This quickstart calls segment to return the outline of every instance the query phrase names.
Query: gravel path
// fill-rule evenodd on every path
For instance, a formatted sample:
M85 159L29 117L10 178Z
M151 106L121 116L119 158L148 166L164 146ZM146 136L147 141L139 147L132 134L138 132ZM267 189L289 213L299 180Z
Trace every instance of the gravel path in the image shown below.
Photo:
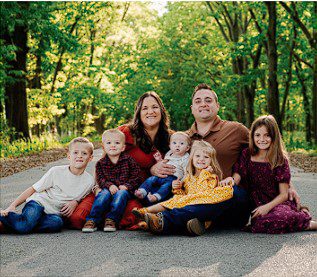
M317 276L317 232L308 232L280 235L251 234L233 230L214 231L200 237L170 236L164 238L141 232L121 231L114 233L104 233L100 231L90 234L84 234L78 231L70 230L65 230L61 233L53 234L34 234L21 236L13 235L0 235L0 276L7 276L163 276ZM63 159L56 162L50 163L43 167L36 167L1 179L0 192L0 206L5 207L20 193L36 181L51 167L58 164L67 164L67 160ZM299 168L292 168L292 179L300 194L303 203L309 206L314 217L317 218L317 190L316 173L303 173ZM101 151L96 149L94 161L89 165L88 171L92 172L94 164L101 157Z

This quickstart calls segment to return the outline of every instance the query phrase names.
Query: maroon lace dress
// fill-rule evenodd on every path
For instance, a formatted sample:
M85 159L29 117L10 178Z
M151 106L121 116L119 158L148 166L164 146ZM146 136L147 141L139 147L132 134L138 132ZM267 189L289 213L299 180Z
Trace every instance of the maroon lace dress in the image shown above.
M272 170L270 164L265 162L255 162L251 161L250 149L244 149L238 161L234 167L234 172L238 173L241 177L241 182L247 184L250 194L251 201L253 210L257 207L265 204L273 200L279 193L279 183L290 183L290 169L287 159L282 166L277 167ZM266 215L257 217L251 221L251 231L255 233L265 233L278 234L305 230L309 225L311 218L309 215L302 211L298 211L295 203L290 201L286 201L276 206Z

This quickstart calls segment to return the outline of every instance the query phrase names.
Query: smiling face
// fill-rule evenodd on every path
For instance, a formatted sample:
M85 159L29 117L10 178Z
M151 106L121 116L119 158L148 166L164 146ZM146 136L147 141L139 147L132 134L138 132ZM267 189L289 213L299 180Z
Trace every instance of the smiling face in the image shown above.
M86 143L76 142L71 145L71 146L68 152L68 158L70 162L70 164L71 172L73 168L74 169L80 170L81 169L85 169L89 161L91 161L92 157L92 153L90 148L88 144Z
M114 133L110 133L103 136L103 148L106 154L111 157L116 157L120 155L125 149L125 143L120 134Z
M210 167L211 162L211 158L209 154L204 151L200 149L196 149L193 156L193 165L195 169L199 170L206 169L209 165Z
M150 128L158 127L162 118L161 111L159 104L154 97L150 96L145 98L144 99L141 107L140 116L141 121L146 129Z
M261 126L255 130L253 138L255 145L259 150L268 150L270 147L272 143L272 139L268 132L267 127L263 125Z
M217 116L220 107L213 92L211 90L207 89L201 89L196 92L193 98L192 103L191 110L194 117L196 121L200 122L204 122L212 120Z
M188 140L184 135L180 134L174 134L171 136L170 145L170 149L176 157L181 157L188 151L190 147L189 148Z

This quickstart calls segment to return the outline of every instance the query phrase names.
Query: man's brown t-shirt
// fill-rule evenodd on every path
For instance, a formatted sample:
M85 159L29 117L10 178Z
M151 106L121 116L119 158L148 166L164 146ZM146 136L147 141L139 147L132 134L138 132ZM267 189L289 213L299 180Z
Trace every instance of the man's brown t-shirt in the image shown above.
M210 143L215 149L217 153L217 159L223 172L224 178L232 176L232 168L239 156L243 149L248 146L248 142L249 130L242 124L237 122L221 120L218 115L212 126L206 135L202 136L198 134L195 122L188 131L188 133L192 140L198 140L202 139Z

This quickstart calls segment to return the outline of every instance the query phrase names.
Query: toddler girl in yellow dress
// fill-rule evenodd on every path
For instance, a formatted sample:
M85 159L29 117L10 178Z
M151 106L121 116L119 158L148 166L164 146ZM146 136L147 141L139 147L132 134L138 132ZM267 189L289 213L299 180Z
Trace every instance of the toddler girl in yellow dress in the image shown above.
M203 141L194 141L191 151L187 168L186 176L183 182L176 180L173 181L172 185L174 196L168 200L146 208L136 209L131 211L143 221L145 213L156 213L161 212L167 209L180 208L188 205L203 204L213 204L225 201L233 197L233 189L231 185L219 186L219 179L222 179L222 172L216 158L216 151L208 142L201 140Z

